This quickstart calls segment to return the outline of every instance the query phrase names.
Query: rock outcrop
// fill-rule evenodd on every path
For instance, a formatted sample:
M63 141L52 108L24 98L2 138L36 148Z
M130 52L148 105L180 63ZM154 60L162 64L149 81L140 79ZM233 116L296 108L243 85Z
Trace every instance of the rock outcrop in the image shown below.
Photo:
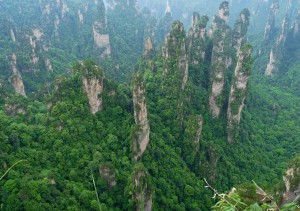
M165 59L167 63L171 61L171 63L175 62L176 63L176 67L167 67L165 71L165 75L168 75L170 70L176 72L172 73L175 77L175 80L181 79L180 87L180 91L184 91L188 78L188 57L186 47L186 37L183 25L181 22L177 21L173 24L171 32L166 36L165 42L162 49L162 54Z
M284 192L282 196L282 202L280 203L284 204L289 203L293 201L298 197L300 196L300 157L298 157L291 162L288 169L283 178L285 188ZM300 204L300 201L297 202Z
M279 1L277 0L272 0L272 5L271 5L269 13L267 22L265 27L264 36L264 40L267 41L273 38L276 29L275 28L275 20L277 13L279 9Z
M240 14L240 16L238 20L236 21L233 34L233 45L237 51L237 54L239 54L239 51L242 45L245 44L246 40L246 36L248 29L249 25L249 21L250 13L248 9L244 9Z
M114 170L108 166L106 165L101 165L99 168L99 173L102 178L107 182L110 188L110 189L117 184L116 182Z
M134 160L138 160L144 153L149 143L150 139L150 128L148 120L148 113L147 109L145 91L143 79L141 75L137 75L134 81L133 90L133 97L134 115L136 126L134 133L133 142L133 158Z
M244 101L246 97L247 87L248 81L250 76L250 72L252 67L252 60L251 56L252 50L252 46L246 43L241 49L239 53L238 60L234 73L233 80L231 87L228 105L227 118L228 124L227 122L228 134L228 142L233 144L238 124L240 123L241 113L243 109L244 105Z
M83 63L81 63L83 72L82 80L83 88L85 92L87 95L89 103L91 113L94 114L102 110L102 97L101 95L103 91L103 79L102 72L99 67L95 65L87 67L87 64Z
M101 58L106 57L110 57L111 53L110 41L107 26L107 20L104 3L103 4L103 0L99 1L97 6L98 12L98 17L96 21L94 22L93 27L94 45L94 49L97 54L99 54L100 59Z
M208 38L206 28L209 18L206 16L202 16L201 19L199 13L194 13L192 17L192 26L189 32L189 47L190 53L189 51L190 62L195 65L202 63L205 60L208 43Z
M13 75L9 78L9 82L11 83L14 88L16 94L26 97L25 89L24 86L21 74L20 73L17 68L17 58L15 53L13 53L11 57L11 59L10 66L13 73Z
M197 116L192 116L190 117L186 126L184 137L183 148L183 152L185 161L188 165L192 166L194 163L195 158L198 151L199 151L201 134L202 134L203 119L202 115L195 115Z
M147 59L151 58L153 56L155 52L154 43L152 41L151 37L147 37L146 42L145 40L144 48L143 57Z
M213 117L218 118L221 112L223 105L224 101L223 96L225 81L225 75L226 71L232 64L232 59L230 55L232 44L232 38L231 31L230 27L226 23L227 17L229 14L227 11L228 6L228 2L223 2L220 7L219 15L215 16L210 31L213 42L212 56L211 61L211 74L212 78L211 89L209 97L209 104L211 112Z
M281 30L281 32L277 39L275 44L272 48L270 53L269 62L267 65L267 67L265 73L266 76L271 76L279 70L279 66L282 59L282 49L284 48L288 33L289 29L289 19L287 14L282 23Z
M138 167L137 166L133 175L133 199L134 205L133 210L142 211L153 211L152 196L150 189L148 185L149 183L148 181L149 177L147 173L146 174L144 168Z

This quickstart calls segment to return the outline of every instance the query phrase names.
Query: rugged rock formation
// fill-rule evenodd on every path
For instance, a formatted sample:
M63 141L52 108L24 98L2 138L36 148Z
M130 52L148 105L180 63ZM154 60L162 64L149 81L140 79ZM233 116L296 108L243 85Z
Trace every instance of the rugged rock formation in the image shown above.
M236 130L239 123L240 123L241 113L244 106L244 101L246 97L247 85L251 70L252 66L252 60L251 56L252 50L252 46L246 43L241 49L239 53L238 60L234 73L233 80L231 87L228 105L227 118L228 124L227 122L228 132L228 142L233 143L234 141Z
M108 184L110 188L111 188L117 184L116 182L114 170L108 166L106 165L101 165L99 168L99 172L101 177L104 178L104 179Z
M237 55L238 54L241 47L246 41L246 36L248 29L249 25L249 21L250 13L248 9L244 9L240 14L240 18L236 21L234 30L233 35L233 45L237 51Z
M103 1L102 0L100 2L99 1L97 6L98 12L98 16L97 21L94 22L93 26L94 44L94 48L98 55L99 53L100 59L106 56L110 57L111 53L110 41L107 26L107 19L106 15L105 8Z
M90 108L91 113L94 114L102 110L102 97L101 95L103 91L103 79L102 72L99 67L95 66L96 65L91 66L88 64L83 63L82 66L83 75L82 80L83 88L86 93L88 97Z
M290 203L291 202L295 199L300 196L300 157L298 157L291 162L287 171L284 177L283 178L285 189L285 190L282 196L282 204ZM300 204L299 200L298 203Z
M186 41L184 28L182 23L178 21L177 21L173 24L171 32L166 36L165 42L162 49L162 54L168 64L169 61L177 63L176 66L174 75L176 81L178 78L182 79L180 85L181 92L182 91L184 91L188 78L188 57L186 47ZM170 70L173 71L174 67L167 67L165 71L166 76Z
M274 36L275 30L275 18L277 14L279 7L279 1L277 0L273 0L272 3L269 13L268 18L267 25L266 23L264 34L264 39L265 41L269 40Z
M275 44L271 50L270 55L269 64L268 62L267 67L265 73L266 76L271 76L276 72L277 72L279 68L279 64L281 60L282 56L282 52L281 52L285 45L286 40L289 29L289 19L287 14L282 23L281 30L281 32L277 39Z
M134 81L133 93L133 97L134 115L136 126L134 133L133 142L133 160L137 160L142 156L145 151L150 140L149 135L150 137L150 128L147 115L148 115L146 101L145 91L143 81L143 79L141 75L137 75Z
M151 38L149 36L146 40L146 41L144 45L144 50L143 54L144 58L151 58L154 54L155 50L154 45Z
M206 29L207 24L209 19L207 16L202 16L200 19L200 15L198 13L194 13L192 19L192 26L189 33L189 50L190 50L189 54L190 58L190 62L195 65L196 65L204 61L206 54L208 43L208 39Z
M26 97L25 89L24 86L21 74L20 73L17 68L17 58L15 53L13 53L11 57L11 59L10 66L13 73L13 75L9 78L9 82L11 83L14 88L16 94Z
M300 12L299 10L293 27L293 37L295 38L299 35L300 25Z
M189 120L185 129L183 150L185 162L189 165L193 166L196 155L196 154L199 150L201 134L202 134L203 119L202 115L198 115L196 116L191 116Z
M149 177L143 168L138 167L137 166L133 175L133 197L134 205L133 210L142 211L150 211L154 208L151 207L153 206L152 201L152 195L149 187L148 186L149 182L148 181L148 177Z
M232 45L231 30L225 21L227 20L226 18L229 14L227 12L228 2L223 2L220 7L219 16L215 16L212 25L210 33L213 41L213 45L211 63L211 72L212 78L211 89L209 97L209 103L211 112L213 117L219 117L221 110L223 106L223 94L225 82L225 75L226 71L232 64L232 59L230 53ZM224 16L220 16L221 13Z
M220 4L218 16L224 21L227 22L229 17L229 3L228 1L224 1Z

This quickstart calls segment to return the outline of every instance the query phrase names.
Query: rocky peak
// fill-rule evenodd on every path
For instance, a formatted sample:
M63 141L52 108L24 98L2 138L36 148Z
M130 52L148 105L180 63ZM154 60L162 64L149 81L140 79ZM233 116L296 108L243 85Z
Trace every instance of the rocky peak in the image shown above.
M252 50L252 46L246 43L241 49L238 56L238 61L234 72L233 81L231 86L229 99L228 104L227 118L228 124L227 122L228 134L228 142L233 144L235 136L237 127L240 122L241 115L244 105L244 101L246 97L247 86L250 75L250 73L252 66L252 60L251 56Z
M264 40L266 41L271 39L273 34L274 34L275 28L275 18L279 9L279 1L277 0L272 0L272 3L269 12L267 23L265 27L264 36Z
M267 67L265 73L266 76L270 76L274 75L275 72L278 71L281 54L281 50L285 45L285 44L289 29L289 20L288 15L286 15L282 23L281 28L281 32L279 36L277 38L275 45L272 47L269 58L269 62L267 65Z
M236 21L234 29L234 35L233 33L234 39L233 38L234 46L238 52L243 44L246 40L246 35L248 30L249 24L250 13L248 9L244 9L240 14L240 16L238 20Z
M223 106L223 99L225 80L225 74L227 70L232 64L232 59L229 52L232 47L232 33L230 28L223 19L222 20L219 16L215 16L210 31L211 37L213 42L213 46L211 60L211 77L212 75L211 91L209 97L209 103L212 116L218 118L220 114L221 110ZM228 2L226 3L223 2L219 8L227 8Z
M228 1L224 1L220 4L219 9L218 15L223 21L227 22L229 17L229 3Z
M146 58L151 58L153 55L155 50L154 46L154 42L153 44L151 37L148 37L145 42L144 47L144 51L143 56Z
M162 48L162 54L165 59L170 61L174 61L177 62L177 68L178 66L177 72L174 73L179 77L183 79L182 80L180 87L181 87L181 91L183 91L186 85L188 77L188 58L186 46L186 37L183 25L181 22L177 21L173 23L171 32L168 34L165 40L164 44ZM169 70L167 68L165 74L167 74ZM174 71L173 68L168 68L172 71Z
M148 120L148 114L146 102L146 98L144 84L143 79L141 75L137 75L134 80L133 89L133 97L134 115L136 126L136 128L134 132L133 143L133 152L134 156L133 158L134 160L138 160L144 153L150 140L149 135L150 137L150 128Z

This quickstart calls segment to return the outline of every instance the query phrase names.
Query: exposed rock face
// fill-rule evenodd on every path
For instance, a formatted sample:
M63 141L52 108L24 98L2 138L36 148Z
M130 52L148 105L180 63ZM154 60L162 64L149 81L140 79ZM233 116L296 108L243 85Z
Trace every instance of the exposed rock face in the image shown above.
M105 11L105 7L103 2L102 0L100 2L99 1L97 6L98 12L98 16L97 21L94 22L93 26L94 44L94 48L97 54L99 54L100 58L107 57L105 56L109 57L111 55L111 51L110 42L109 36L107 28L107 19Z
M134 116L136 125L136 129L134 134L133 143L133 152L134 156L133 158L134 160L138 160L144 153L150 140L149 135L150 137L150 128L147 115L148 115L146 102L145 91L142 77L139 74L134 81L133 94Z
M13 74L9 79L9 81L12 85L14 88L16 94L26 97L26 95L24 86L21 74L20 73L17 68L17 59L16 54L13 53L11 57L11 62L10 66L12 70Z
M9 115L14 115L12 116L19 114L24 114L22 115L26 114L26 112L25 108L21 106L18 104L14 104L6 103L5 106L5 112Z
M153 206L152 201L152 195L149 189L147 179L147 175L144 170L136 170L136 171L133 178L133 184L134 188L133 193L134 206L133 210L142 211L152 211L153 208L151 207Z
M85 70L84 75L82 78L83 88L86 93L88 97L90 108L91 113L94 114L102 110L102 97L101 95L103 91L103 76L99 74L100 70L99 71L99 67L95 66L94 65L93 70L88 70L84 63L83 66L84 72ZM95 72L93 73L89 72L91 71Z
M197 116L192 116L190 117L185 130L184 139L183 149L184 159L187 164L191 166L194 164L195 158L198 151L199 151L201 134L202 134L203 119L202 115L195 115Z
M227 118L228 124L227 122L228 132L228 142L233 144L234 140L234 133L235 135L237 125L240 123L241 113L244 106L244 102L246 95L248 80L250 76L250 72L252 67L252 61L251 56L252 50L252 46L248 45L243 46L239 53L238 60L234 73L233 82L231 86L229 100L228 105Z
M281 32L277 39L275 44L271 50L270 55L269 64L268 62L267 67L265 73L266 76L271 76L276 72L278 71L279 67L279 63L281 59L281 51L285 44L287 36L289 29L289 18L286 16L283 21L281 28Z
M12 42L16 42L16 37L13 29L11 29L10 33L11 31L11 39L14 41Z
M229 2L227 1L223 1L220 6L219 8L219 12L218 14L221 19L226 22L228 21L229 15Z
M266 23L264 34L264 40L266 41L270 39L271 39L274 34L275 28L275 18L277 14L279 7L279 1L277 0L273 0L272 3L269 13L267 24Z
M282 200L282 204L290 203L291 202L297 198L300 194L300 157L299 157L294 160L293 160L288 169L283 179L285 187L285 190L283 194Z
M102 110L102 97L99 97L103 90L103 80L102 78L98 78L94 76L95 77L89 78L84 77L82 80L84 90L87 94L89 101L90 109L92 114L94 114Z
M151 58L154 53L155 50L154 45L151 38L149 36L146 40L144 47L144 51L143 56L146 58Z
M236 50L237 50L237 54L238 54L241 47L246 41L246 36L248 29L249 25L249 21L250 13L248 9L244 9L240 14L240 18L236 21L234 31L233 37L234 35L233 42L234 42L233 44Z
M200 15L198 13L194 13L192 19L192 26L189 33L189 41L190 57L190 61L194 64L196 65L204 61L204 60L206 56L206 51L208 43L207 42L208 37L207 36L206 28L209 18L206 16L202 16L200 19Z
M213 44L211 63L211 72L212 78L211 91L209 97L209 103L212 116L218 118L220 114L221 110L223 106L223 94L225 82L225 78L224 80L226 70L232 65L232 59L228 52L230 48L231 50L232 45L231 30L223 18L219 16L215 16L212 25L211 31ZM221 9L229 3L223 2L220 7Z
M115 175L113 169L110 168L110 167L103 165L102 164L99 168L99 172L102 178L106 179L105 180L108 184L110 188L111 188L117 184L116 182Z
M47 57L45 60L45 65L48 71L51 71L49 72L53 71L53 69L50 61Z
M162 49L162 54L165 59L171 61L176 61L177 63L177 68L178 66L177 72L173 73L177 76L174 77L182 78L182 80L180 86L181 91L184 91L188 78L188 57L186 47L186 43L185 32L183 26L184 25L180 22L178 21L173 24L171 32L166 36L165 42ZM169 70L167 68L165 74L169 74L168 73Z
M300 25L300 11L298 11L298 12L295 23L294 22L293 31L293 36L294 38L298 36L299 35Z

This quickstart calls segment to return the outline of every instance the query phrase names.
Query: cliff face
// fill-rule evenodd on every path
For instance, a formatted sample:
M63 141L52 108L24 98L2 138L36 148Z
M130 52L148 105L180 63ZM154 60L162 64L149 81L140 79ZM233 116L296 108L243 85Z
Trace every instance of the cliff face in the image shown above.
M88 97L90 109L91 113L94 114L102 110L102 97L101 95L103 91L103 77L101 73L100 74L101 70L96 66L90 66L88 67L86 63L85 65L83 62L82 67L83 73L82 80L83 88Z
M200 144L201 135L202 133L203 119L202 115L198 115L194 116L191 116L188 122L185 130L184 139L183 149L184 159L187 164L191 166L194 164L195 159L196 155L199 150Z
M16 94L26 97L25 89L24 86L21 74L20 73L17 68L17 59L16 54L13 53L11 57L11 61L10 65L13 75L9 78L9 82L11 83L14 88Z
M111 54L110 40L107 27L107 19L106 15L105 8L103 1L101 0L101 1L97 3L97 12L98 10L97 16L98 16L96 21L94 22L93 26L94 46L94 50L98 53L99 53L100 58L107 56L109 57Z
M236 21L233 34L233 44L238 54L241 47L246 41L246 36L248 29L249 25L249 21L250 13L248 9L244 9L240 14L240 16L238 20Z
M223 106L223 94L225 82L225 75L226 71L232 64L232 59L229 55L228 50L231 49L232 42L231 39L231 30L226 23L227 17L230 14L227 12L228 2L223 2L220 6L219 10L219 15L214 17L211 29L211 36L213 41L213 45L211 63L211 72L212 78L211 89L209 97L209 104L211 112L213 117L219 117L221 110Z
M150 140L149 136L150 134L150 128L148 120L148 115L146 101L145 91L143 82L141 76L137 76L134 83L133 92L134 117L135 118L136 128L134 133L133 144L133 148L134 160L138 160L143 154L145 151Z
M299 157L295 159L294 159L289 166L289 167L283 178L285 189L285 190L282 196L282 204L290 203L291 202L300 196L300 157Z
M192 19L192 26L189 32L189 50L190 60L192 64L196 65L204 61L206 57L206 53L208 44L208 38L206 30L206 28L209 18L206 16L202 16L200 19L200 15L198 13L194 13Z
M252 65L251 52L252 54L252 47L249 45L244 45L239 53L238 60L234 73L233 82L231 86L229 100L228 105L227 118L228 124L227 122L228 132L228 142L233 143L234 141L236 129L239 123L240 123L241 113L244 106L244 101L246 97L247 87L248 79L249 81L250 72Z
M145 42L144 47L143 57L147 59L152 57L153 56L155 52L154 43L152 41L151 37L147 37L147 38Z
M279 67L279 62L280 64L282 54L281 52L285 45L289 29L289 20L288 16L286 16L283 21L282 23L280 35L278 36L275 44L272 48L270 54L269 62L267 65L265 73L266 76L271 76L278 71Z
M143 169L136 169L134 174L133 177L133 195L134 205L133 210L142 211L150 211L153 209L152 206L152 195L149 189L148 184L147 178L148 176Z
M175 67L167 67L166 70L166 75L168 75L170 70L175 72L169 74L174 74L176 78L181 80L180 87L181 91L184 91L188 78L188 58L186 46L186 41L185 32L183 26L184 25L180 22L178 21L173 24L171 32L166 36L165 42L162 49L162 53L167 63L170 62L176 62L176 67L174 71L173 68Z
M273 34L274 34L275 30L275 18L279 8L279 1L277 0L273 0L270 9L266 26L265 27L264 36L264 40L266 41L271 39Z

